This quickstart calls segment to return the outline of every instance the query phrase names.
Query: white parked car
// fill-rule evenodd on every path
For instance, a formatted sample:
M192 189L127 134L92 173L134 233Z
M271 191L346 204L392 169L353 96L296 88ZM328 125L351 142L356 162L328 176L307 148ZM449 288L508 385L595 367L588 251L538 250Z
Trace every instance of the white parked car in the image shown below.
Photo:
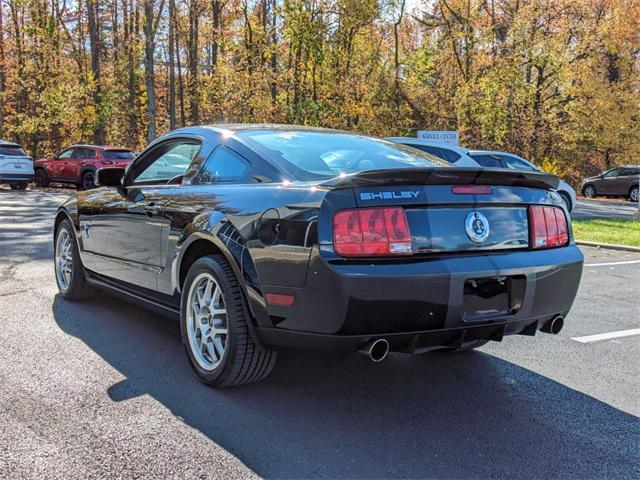
M33 160L20 145L13 143L4 141L0 141L0 184L9 184L12 190L26 190L29 181L34 177Z
M542 171L540 167L517 155L511 153L498 151L474 150L469 150L469 156L480 166L492 168L504 168L527 171ZM557 190L566 204L568 211L572 210L576 203L576 192L570 185L561 179Z
M390 137L385 140L409 146L428 153L452 163L459 167L477 167L478 165L474 160L469 157L469 149L451 144L435 141L409 137Z
M489 168L503 168L528 171L542 171L539 167L517 155L505 152L473 150L458 146L440 142L409 137L390 137L385 140L410 146L448 161L459 167L476 167L481 166ZM576 192L571 186L561 179L558 190L567 207L568 211L572 210L576 202Z

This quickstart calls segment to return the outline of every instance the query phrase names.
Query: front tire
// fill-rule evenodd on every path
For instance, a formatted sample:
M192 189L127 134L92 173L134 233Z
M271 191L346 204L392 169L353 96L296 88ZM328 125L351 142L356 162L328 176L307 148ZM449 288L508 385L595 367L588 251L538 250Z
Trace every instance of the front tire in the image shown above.
M587 184L583 189L583 193L585 197L590 198L594 198L597 194L596 190L594 186L590 184Z
M211 255L200 258L190 268L183 286L181 302L181 333L188 359L195 373L202 382L213 387L226 387L259 381L269 375L276 362L277 352L265 349L255 343L249 331L250 317L242 289L231 267L222 255Z
M637 203L639 200L639 186L635 185L637 186L632 187L629 192L629 197L630 201L635 202Z
M80 259L78 246L76 240L73 226L69 220L65 219L59 225L56 231L54 247L54 266L56 281L59 291L63 298L70 300L78 300L87 298L91 296L92 291L91 287L87 284Z

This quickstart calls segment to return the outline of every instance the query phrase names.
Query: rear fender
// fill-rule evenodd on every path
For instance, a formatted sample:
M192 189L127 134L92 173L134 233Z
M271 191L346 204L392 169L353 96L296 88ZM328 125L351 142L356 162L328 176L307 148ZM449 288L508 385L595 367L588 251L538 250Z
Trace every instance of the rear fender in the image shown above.
M195 218L191 224L185 230L188 236L183 240L178 242L177 251L172 263L172 290L181 294L180 276L181 266L189 247L197 241L204 240L211 243L225 258L232 268L237 279L247 299L250 312L260 326L271 326L255 266L243 238L232 223L223 218L222 214L217 212L211 215L202 215Z

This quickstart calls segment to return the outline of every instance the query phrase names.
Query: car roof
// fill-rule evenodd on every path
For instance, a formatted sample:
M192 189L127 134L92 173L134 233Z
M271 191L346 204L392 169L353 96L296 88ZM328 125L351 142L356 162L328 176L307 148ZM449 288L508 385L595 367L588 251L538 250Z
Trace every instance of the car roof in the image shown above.
M449 149L455 151L461 152L466 154L470 153L468 148L460 146L438 141L422 139L415 137L388 137L384 139L387 140L398 143L403 143L410 142L415 144L419 144Z
M350 132L342 130L328 128L286 124L265 124L243 123L230 123L228 124L213 124L201 126L204 128L213 129L219 131L244 132L247 131L258 131L262 130L269 131L299 131L323 133L342 133L346 134L359 135L358 133ZM190 128L198 128L196 127L185 127L179 130L187 130Z
M88 148L104 150L124 150L131 151L131 149L125 147L106 145L81 144L74 144L67 147L68 148Z
M23 148L20 145L16 143L3 140L0 140L0 146L15 147Z

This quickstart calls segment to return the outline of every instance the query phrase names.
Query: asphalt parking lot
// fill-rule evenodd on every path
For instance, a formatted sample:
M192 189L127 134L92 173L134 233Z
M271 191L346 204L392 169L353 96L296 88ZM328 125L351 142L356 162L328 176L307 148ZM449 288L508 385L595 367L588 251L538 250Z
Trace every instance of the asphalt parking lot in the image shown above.
M88 303L68 303L57 296L52 263L51 216L66 193L0 191L0 478L160 477L243 478L254 476L285 478L606 478L640 478L640 406L640 335L583 342L575 338L640 328L640 254L585 248L586 265L578 297L560 336L510 337L468 354L435 353L416 357L395 355L378 365L356 355L341 358L289 352L283 353L271 377L257 384L217 392L198 383L186 362L176 323L106 295Z
M638 213L638 204L629 201L619 200L597 199L591 199L579 198L571 214L572 218L609 218L613 217L626 218L632 218Z

